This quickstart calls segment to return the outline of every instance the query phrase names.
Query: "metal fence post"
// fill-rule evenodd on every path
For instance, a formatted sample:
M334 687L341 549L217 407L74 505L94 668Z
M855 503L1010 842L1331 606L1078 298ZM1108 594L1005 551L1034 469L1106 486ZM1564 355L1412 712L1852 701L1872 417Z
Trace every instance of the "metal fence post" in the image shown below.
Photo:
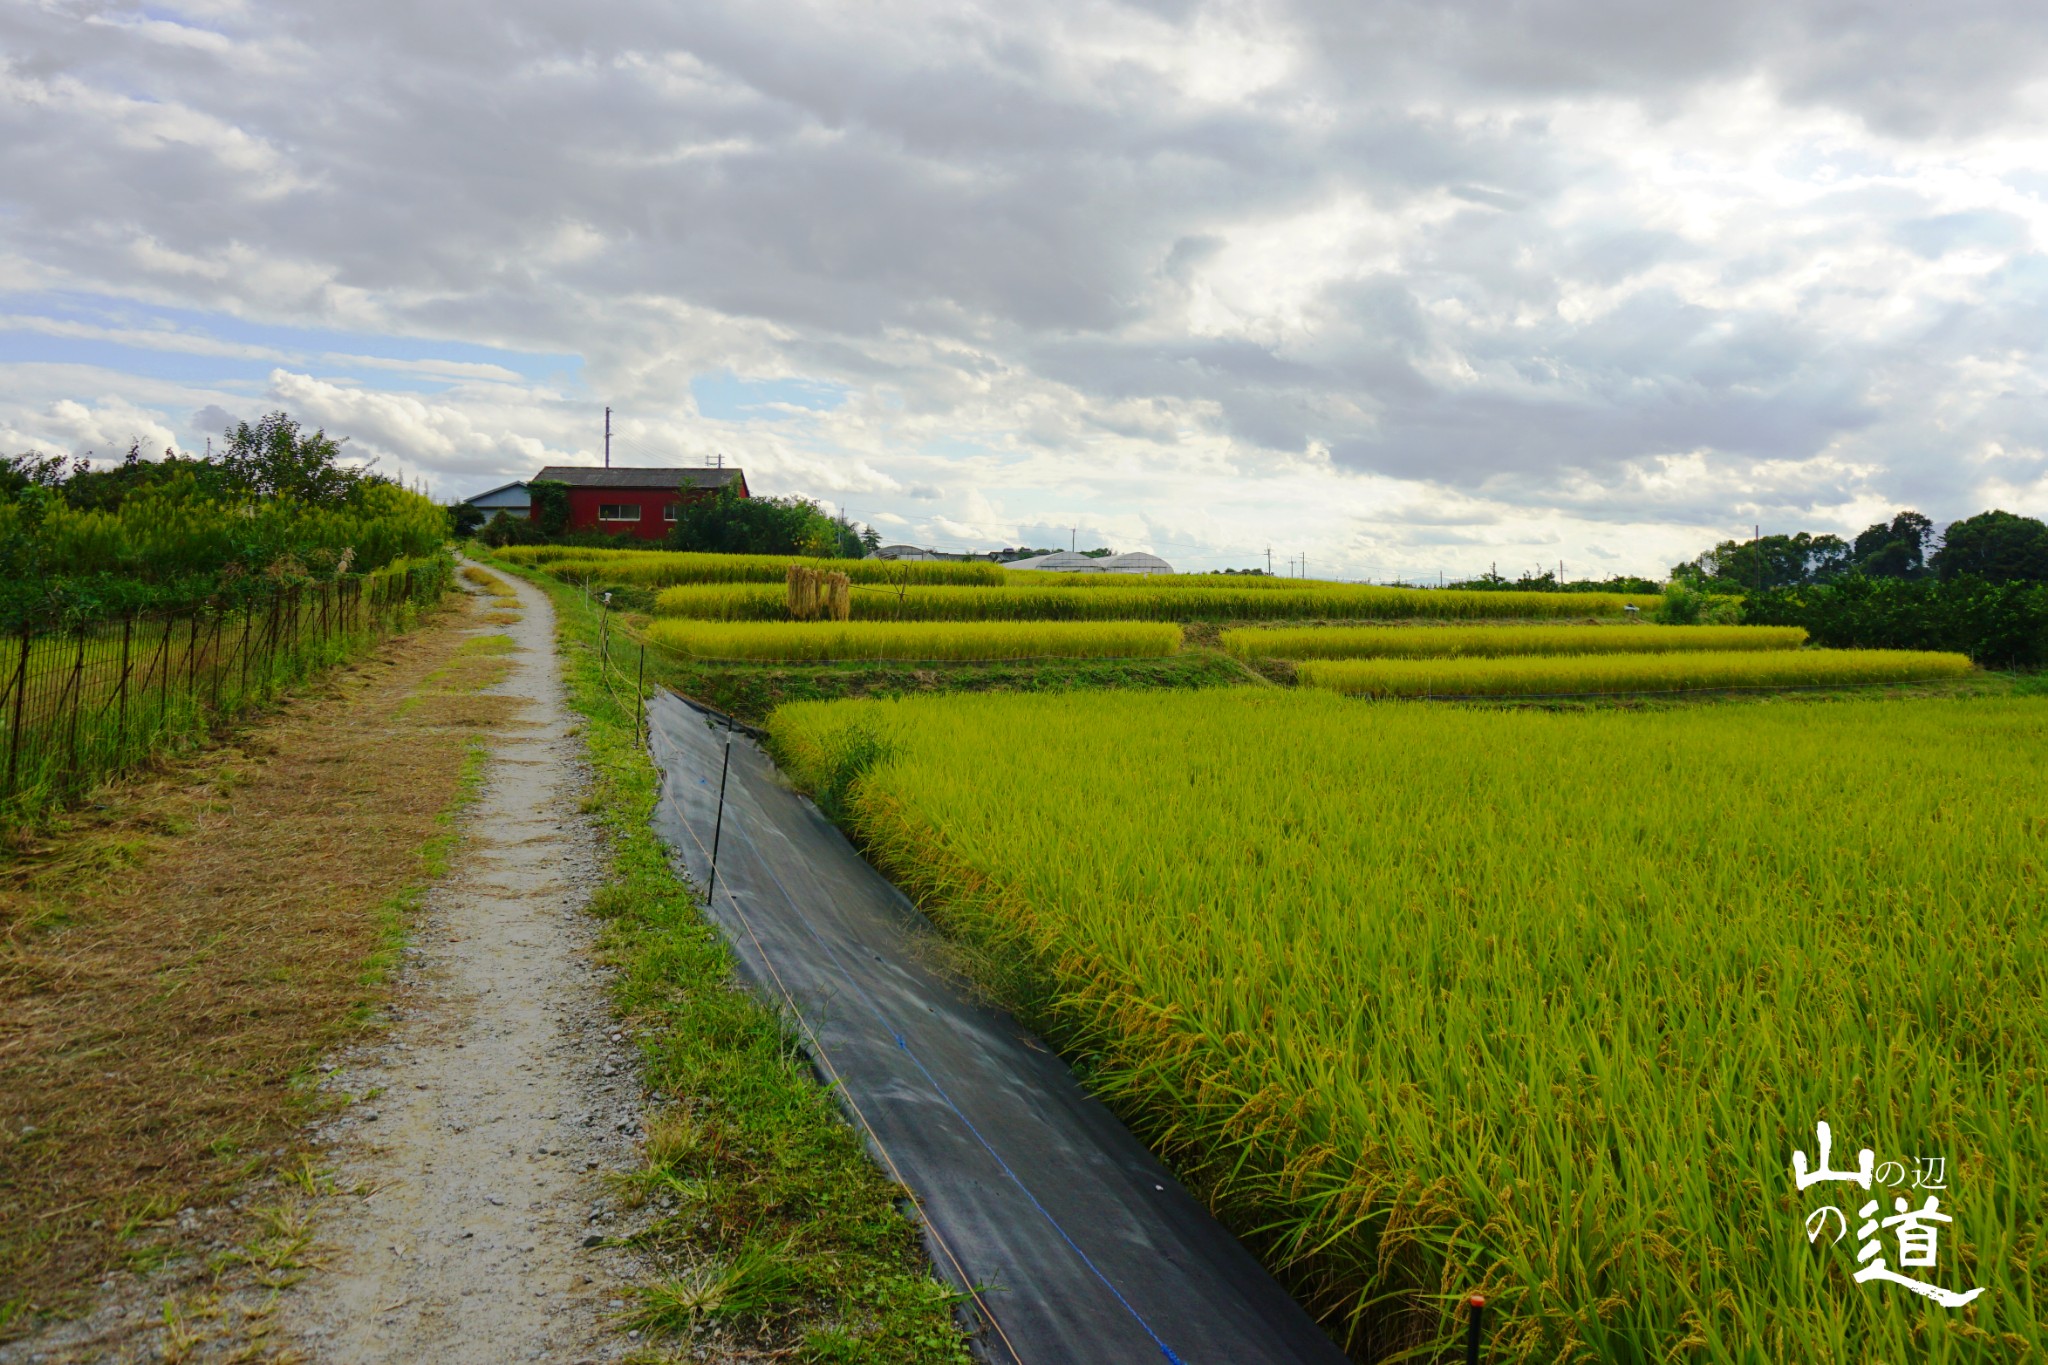
M70 687L70 707L68 743L72 774L75 778L80 765L78 749L79 717L82 706L82 686L86 633L86 627L82 625L78 628L76 652Z
M196 701L196 678L199 660L198 642L200 633L199 616L196 608L188 620L188 629L187 690L188 701Z
M131 640L134 617L131 613L123 618L120 673L118 685L118 703L116 745L117 752L125 739L125 719L127 707L129 678L131 669Z
M14 714L12 720L7 779L9 794L14 791L22 740L23 719L28 665L33 637L29 627L23 626L14 690Z

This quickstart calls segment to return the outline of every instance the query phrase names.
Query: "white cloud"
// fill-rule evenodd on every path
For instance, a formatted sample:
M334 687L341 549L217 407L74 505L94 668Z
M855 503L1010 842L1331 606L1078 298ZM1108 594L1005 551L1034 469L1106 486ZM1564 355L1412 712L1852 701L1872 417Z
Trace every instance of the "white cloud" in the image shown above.
M1949 518L2002 499L2045 513L2040 316L2048 301L2047 30L2022 0L1857 6L1754 0L1680 10L1579 0L1169 0L844 7L797 0L569 6L511 0L488 14L373 0L343 10L191 0L151 8L87 0L0 14L0 277L14 333L276 365L267 379L179 383L87 367L17 365L0 436L60 444L126 421L173 431L195 410L278 403L456 491L597 451L598 409L610 401L635 449L673 460L732 454L762 492L805 491L928 539L1007 541L1078 520L1122 546L1246 564L1271 542L1373 577L1558 558L1653 571L1757 519L1849 531L1903 502ZM281 325L581 356L581 388L543 385L466 350L445 361L215 339L198 329L35 315L35 296L79 292ZM689 398L692 376L722 370L843 385L843 405L754 424L707 418Z

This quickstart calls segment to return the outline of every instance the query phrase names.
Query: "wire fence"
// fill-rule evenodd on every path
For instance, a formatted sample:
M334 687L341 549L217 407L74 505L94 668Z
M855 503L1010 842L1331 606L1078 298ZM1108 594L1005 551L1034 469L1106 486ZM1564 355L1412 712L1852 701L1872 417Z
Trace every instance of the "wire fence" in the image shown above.
M129 616L0 637L0 823L13 823L78 796L113 774L212 730L214 726L270 699L300 680L355 655L377 638L409 622L421 604L438 600L450 580L447 563L428 561L334 582L290 585L241 604Z
M600 658L600 677L615 705L628 710L613 683L613 675L617 674L620 683L631 688L634 699L635 734L644 741L646 736L645 685L645 668L646 646L642 641L628 639L634 650L634 669L630 677L612 657L612 639L610 594L606 592L600 605L598 628L598 651ZM586 589L586 604L590 597Z

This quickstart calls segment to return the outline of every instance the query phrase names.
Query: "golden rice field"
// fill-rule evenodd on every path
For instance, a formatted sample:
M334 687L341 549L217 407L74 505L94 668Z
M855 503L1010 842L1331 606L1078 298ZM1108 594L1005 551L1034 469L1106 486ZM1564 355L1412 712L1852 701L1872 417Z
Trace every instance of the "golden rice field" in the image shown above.
M1459 1340L1458 1295L1489 1295L1487 1362L2021 1361L2048 1347L2048 698L1867 700L1639 712L1357 707L1329 693L1232 690L1197 693L988 694L787 705L772 720L773 742L788 770L828 798L882 867L967 946L977 974L1076 1061L1078 1074L1154 1144L1360 1359L1433 1358ZM1865 1198L1855 1187L1794 1188L1791 1152L1816 1153L1816 1121L1834 1126L1834 1165L1945 1158L1945 1232L1937 1267L1906 1272L1982 1298L1951 1311L1890 1285L1855 1283L1857 1240L1808 1242L1802 1220L1815 1209Z
M1071 587L911 586L903 589L857 584L851 600L855 620L1183 620L1494 618L1578 618L1603 615L1620 617L1624 604L1648 604L1657 600L1613 594L1488 593L1331 584L1255 590L1150 584L1142 578L1126 577L1124 585L1078 591ZM688 619L780 620L787 607L779 584L687 584L662 591L654 601L657 615Z
M588 580L655 588L684 584L753 583L783 585L792 563L841 574L858 583L954 584L1001 586L1005 573L993 563L855 560L789 556L694 553L653 550L580 549L566 546L510 546L495 553L510 562L539 567L568 582Z
M1180 628L1168 623L1126 622L713 622L661 620L649 625L648 642L696 658L760 661L896 660L980 661L1043 658L1103 658L1158 657L1176 653L1182 644Z
M1499 657L1521 655L1643 654L1664 652L1798 650L1808 639L1804 628L1757 626L1667 626L1639 624L1626 626L1491 626L1262 628L1224 631L1219 638L1226 651L1242 659L1277 658L1292 659Z
M1872 650L1765 651L1538 656L1308 660L1298 666L1300 683L1353 696L1382 697L1549 695L1836 686L1949 679L1969 675L1974 667L1966 655L1936 652Z

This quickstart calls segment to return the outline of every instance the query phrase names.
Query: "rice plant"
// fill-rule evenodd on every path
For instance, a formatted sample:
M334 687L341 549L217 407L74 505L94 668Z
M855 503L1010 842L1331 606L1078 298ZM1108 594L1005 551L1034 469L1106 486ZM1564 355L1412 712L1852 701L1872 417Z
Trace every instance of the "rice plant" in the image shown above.
M1134 576L1119 585L1080 590L1069 587L1018 586L886 585L855 581L851 604L853 620L1216 620L1553 618L1621 615L1624 605L1649 601L1611 594L1500 593L1388 588L1364 585L1328 585L1256 590L1152 584ZM656 614L680 618L771 621L785 615L785 594L770 584L679 585L658 594Z
M1308 660L1299 666L1298 675L1303 684L1356 696L1381 697L1539 695L1852 685L1949 679L1971 674L1973 666L1966 655L1917 651L1853 650L1768 651L1538 656Z
M866 659L963 661L1060 657L1085 658L1156 657L1178 652L1181 631L1171 624L1126 622L998 622L961 624L938 622L789 622L729 624L660 619L647 632L650 643L697 658L796 662Z
M851 582L889 584L942 584L1000 586L1004 572L991 562L851 560L789 556L698 553L645 550L577 549L569 546L508 547L498 553L510 562L541 566L558 578L574 582L597 581L655 588L686 584L783 583L792 565L845 574Z
M1244 659L1272 658L1293 659L1488 657L1531 655L1645 654L1667 652L1785 650L1797 649L1807 641L1804 628L1727 626L1672 627L1643 624L1624 627L1548 625L1533 629L1527 626L1377 627L1355 628L1329 627L1245 629L1222 632L1221 642L1229 653Z
M1330 693L1270 691L990 694L793 705L775 713L773 740L787 770L814 789L827 784L872 858L968 948L979 976L1076 1061L1077 1072L1165 1156L1359 1358L1440 1358L1459 1338L1458 1296L1489 1296L1487 1361L2004 1361L2048 1353L2041 1306L2048 1227L2048 871L2048 698L1865 700L1642 711L1545 712L1353 705ZM1983 1297L1954 1312L1886 1284L1856 1282L1857 1241L1809 1240L1803 1220L1817 1208L1901 1191L1795 1187L1792 1151L1816 1152L1816 1122L1833 1125L1837 1169L1867 1146L1883 1161L1945 1160L1941 1212L1954 1218L1929 1279Z

